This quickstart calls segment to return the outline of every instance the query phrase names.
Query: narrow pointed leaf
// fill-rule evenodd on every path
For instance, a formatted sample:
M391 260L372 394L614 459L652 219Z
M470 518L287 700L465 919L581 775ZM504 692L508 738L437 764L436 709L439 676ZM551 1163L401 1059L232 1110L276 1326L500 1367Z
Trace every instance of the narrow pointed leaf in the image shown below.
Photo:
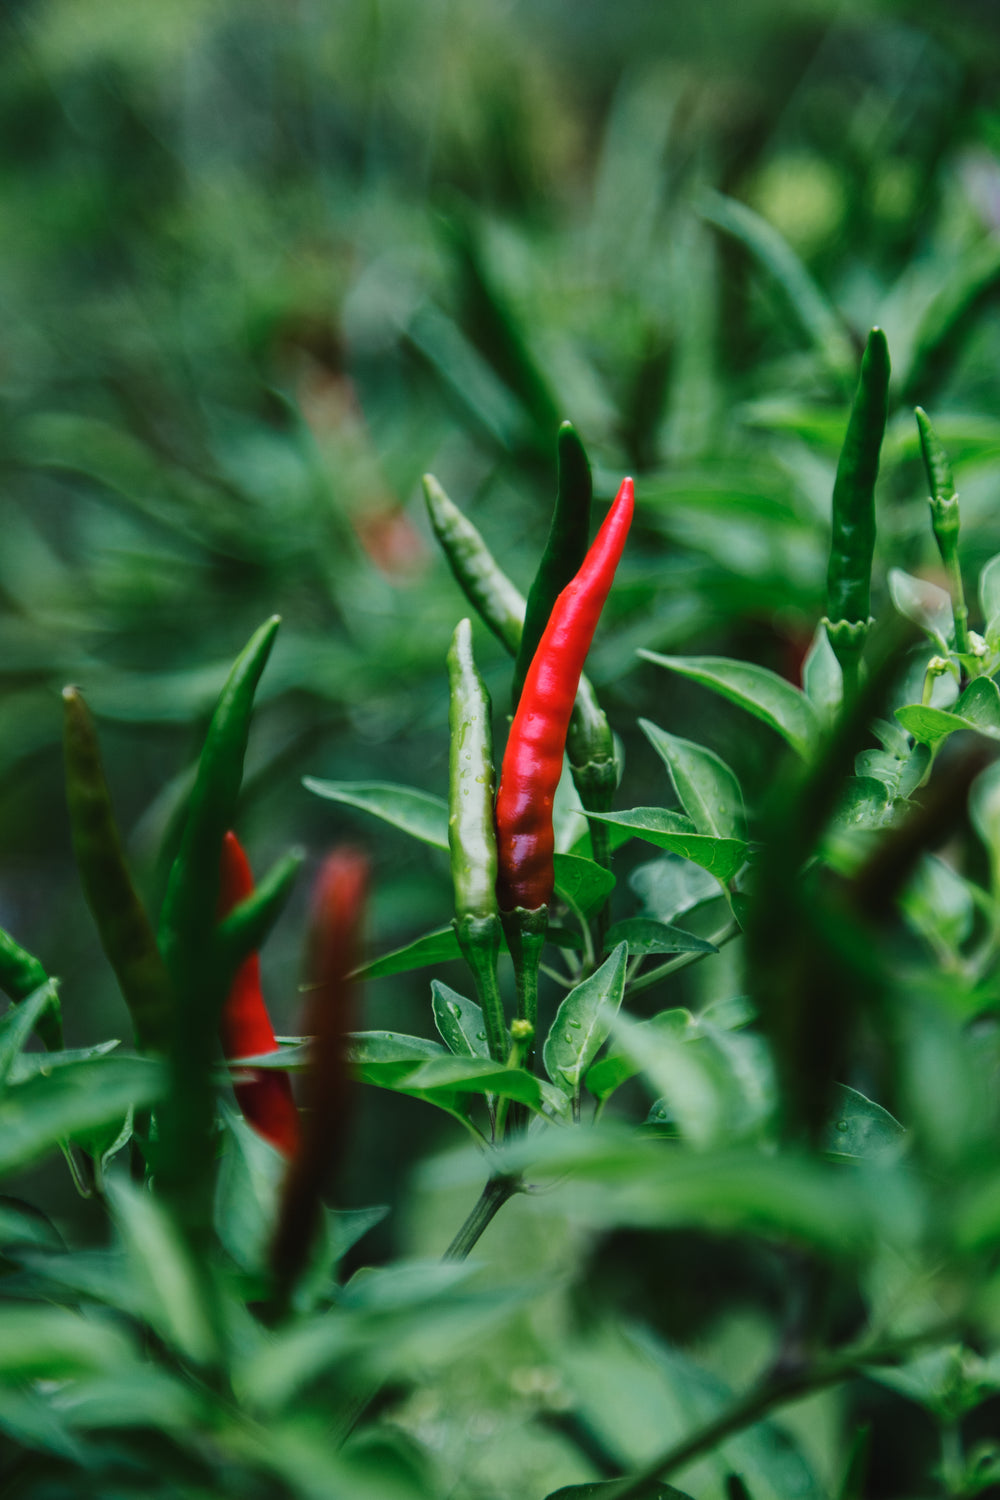
M640 728L665 763L679 801L698 832L720 838L746 839L746 822L742 793L736 777L729 767L711 750L666 732L648 720L639 719Z
M556 1085L574 1094L578 1089L584 1074L608 1035L623 998L628 950L626 943L620 943L596 972L571 991L560 1004L543 1048L543 1061L549 1077Z
M748 845L742 840L717 838L677 828L678 816L659 808L648 807L607 814L587 813L588 817L631 829L637 837L700 865L720 881L727 881L739 870L745 861Z
M147 1108L162 1098L166 1085L166 1072L152 1059L111 1056L97 1060L90 1060L60 1068L47 1078L41 1074L11 1089L0 1102L0 1173L19 1170L57 1147L62 1140L109 1127L125 1116L130 1108Z
M6 1082L16 1061L40 1018L57 999L57 983L50 979L17 1005L12 1006L0 1020L0 1087Z
M370 813L415 838L436 848L448 851L448 809L446 800L413 788L378 782L334 782L305 777L302 784L317 796Z
M372 961L355 971L353 977L359 979L374 979L402 973L461 958L461 950L453 927L449 926L423 935L401 948Z
M801 756L808 759L815 748L819 733L819 722L814 708L805 694L770 670L752 663L739 662L713 656L697 657L665 656L642 649L638 654L646 659L707 687L742 707L776 731Z
M554 857L555 887L556 894L585 916L589 916L603 905L616 883L614 874L591 860L577 855L556 853Z
M443 1040L453 1054L460 1056L488 1058L489 1051L482 1009L477 1003L465 997L439 981L434 980L431 984L433 1014L436 1027Z
M609 951L623 941L628 944L629 956L690 952L716 953L718 949L710 942L678 928L650 918L636 917L623 920L612 925L607 934L605 942L605 951Z

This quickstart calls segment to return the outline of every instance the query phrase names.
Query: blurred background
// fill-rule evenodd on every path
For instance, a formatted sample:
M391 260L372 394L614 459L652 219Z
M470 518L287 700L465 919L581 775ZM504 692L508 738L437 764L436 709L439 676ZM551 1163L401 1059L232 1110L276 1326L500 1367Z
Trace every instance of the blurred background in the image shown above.
M0 921L60 976L70 1045L130 1031L75 880L62 792L59 688L79 683L99 720L109 775L139 880L155 910L206 718L233 656L267 614L284 616L253 729L240 833L259 872L294 840L316 860L336 840L364 841L376 865L371 951L391 950L451 916L446 859L303 790L300 777L387 779L446 793L448 638L466 608L428 530L418 481L432 470L526 590L548 528L558 421L571 417L589 449L603 506L627 471L637 479L638 520L588 668L625 746L624 806L670 800L663 768L634 726L637 714L712 746L736 767L751 804L767 777L775 743L735 709L638 661L635 647L753 657L794 679L823 606L830 488L864 337L874 322L887 328L895 371L880 489L876 603L885 605L885 557L919 573L935 566L911 405L927 406L956 463L970 572L1000 547L996 462L1000 449L1000 19L991 0L716 0L714 6L575 0L169 0L156 6L110 6L103 0L7 0L0 21L0 467ZM438 1125L423 1106L387 1094L362 1104L354 1199L390 1198L409 1165L398 1127L417 1150ZM278 1030L296 1031L306 880L263 956ZM427 972L369 984L366 1025L430 1033ZM511 670L499 646L477 624L476 647L504 734ZM619 881L620 915L657 907L649 871Z

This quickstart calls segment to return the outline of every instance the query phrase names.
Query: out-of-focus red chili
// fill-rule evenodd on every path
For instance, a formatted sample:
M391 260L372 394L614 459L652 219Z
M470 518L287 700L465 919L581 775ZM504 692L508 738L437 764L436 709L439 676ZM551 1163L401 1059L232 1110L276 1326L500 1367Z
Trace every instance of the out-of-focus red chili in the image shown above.
M231 985L219 1024L224 1055L230 1060L279 1050L261 989L258 954L253 953L240 966ZM299 1118L287 1074L276 1069L249 1069L252 1079L234 1084L236 1098L247 1121L286 1156L294 1156L300 1139ZM222 919L253 892L254 884L248 860L234 832L227 832L222 848L218 918Z

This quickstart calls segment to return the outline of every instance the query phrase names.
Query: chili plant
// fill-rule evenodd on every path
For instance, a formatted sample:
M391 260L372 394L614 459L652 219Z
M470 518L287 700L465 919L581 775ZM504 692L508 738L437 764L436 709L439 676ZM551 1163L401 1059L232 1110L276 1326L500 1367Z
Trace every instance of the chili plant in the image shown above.
M0 944L0 982L13 1003L0 1022L0 1168L10 1176L61 1149L100 1226L90 1248L69 1248L49 1218L11 1194L0 1203L0 1425L5 1493L31 1495L498 1496L781 1500L867 1493L865 1442L827 1445L780 1424L785 1408L811 1395L849 1432L853 1402L879 1442L877 1388L919 1404L941 1443L919 1482L949 1497L984 1492L1000 1469L981 1411L1000 1389L996 1276L998 1160L996 977L1000 967L1000 785L990 753L1000 734L1000 557L981 571L979 631L968 627L955 482L929 417L917 411L934 530L949 588L892 569L888 590L905 624L871 619L874 498L889 375L884 337L870 337L832 499L829 598L797 684L749 661L640 652L647 664L724 700L774 737L774 786L754 800L716 749L674 733L668 694L660 723L641 722L678 806L626 806L627 772L582 667L632 522L633 484L625 479L589 546L589 473L579 440L562 429L553 541L525 604L477 532L431 478L425 488L434 526L467 600L515 657L514 714L497 784L491 704L475 663L472 621L460 620L447 653L451 743L447 797L380 783L307 782L328 804L370 812L450 856L454 920L379 961L360 963L368 859L342 847L322 863L311 904L304 1037L273 1036L256 957L287 899L302 857L287 855L255 886L235 833L253 703L279 624L268 620L235 663L212 716L173 855L158 932L133 881L90 719L78 688L65 692L67 804L82 884L136 1033L133 1055L108 1040L67 1050L58 1028L60 984L10 936ZM468 1194L461 1217L434 1257L341 1270L385 1209L326 1207L352 1145L350 1077L441 1110L456 1141L419 1190ZM429 1011L441 1039L354 1026L359 980L464 959L475 998L432 979ZM686 1238L698 1248L678 1297L655 1274L628 1314L588 1297L588 1254L612 1253L617 1238L667 1254ZM699 1264L734 1253L766 1354L750 1368L710 1317L678 1331L699 1291ZM489 1368L495 1425L482 1433L485 1470L455 1436ZM634 842L658 851L619 881L619 861ZM304 1074L301 1119L290 1079Z

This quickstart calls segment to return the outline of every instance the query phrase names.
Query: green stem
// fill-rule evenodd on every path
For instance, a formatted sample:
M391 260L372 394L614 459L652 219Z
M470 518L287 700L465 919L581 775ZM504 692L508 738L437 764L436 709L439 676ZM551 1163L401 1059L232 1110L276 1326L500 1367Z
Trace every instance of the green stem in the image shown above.
M490 1178L484 1186L479 1198L445 1252L444 1260L463 1260L468 1256L503 1205L519 1191L520 1178L498 1175Z
M652 985L674 973L712 955L701 951L681 954L636 979L629 982L629 992L633 994ZM734 920L709 939L717 949L740 935L741 930L739 924Z
M926 1333L886 1344L861 1347L797 1369L768 1376L758 1386L680 1442L672 1445L641 1469L608 1489L604 1500L639 1500L653 1484L677 1473L733 1435L751 1426L777 1407L862 1373L866 1366L896 1363L913 1348L941 1337L944 1330L939 1326Z
M956 649L961 654L971 654L971 647L968 626L968 610L964 596L964 588L957 549L951 549L946 561L955 630Z
M496 914L481 916L466 914L459 918L455 918L453 924L463 956L472 974L478 998L483 1014L490 1054L496 1062L504 1062L507 1054L507 1031L503 1005L497 977L497 958L500 950L501 926Z

